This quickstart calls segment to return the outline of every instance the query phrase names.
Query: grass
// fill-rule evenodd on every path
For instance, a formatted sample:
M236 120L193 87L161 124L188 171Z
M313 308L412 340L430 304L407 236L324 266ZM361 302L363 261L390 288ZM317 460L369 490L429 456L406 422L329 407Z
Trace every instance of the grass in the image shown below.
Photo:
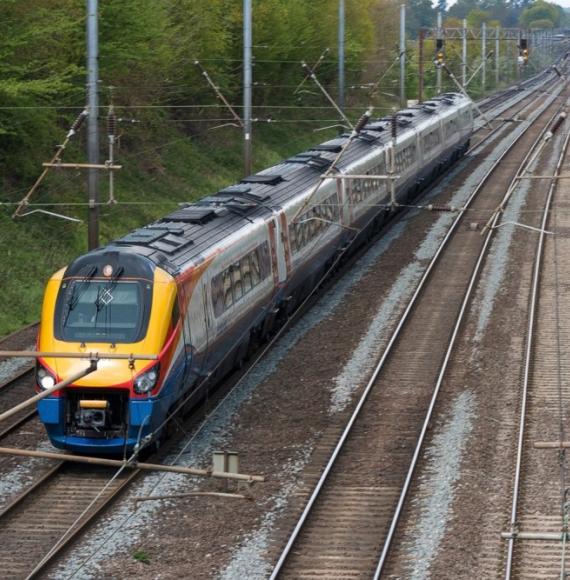
M198 199L240 179L243 171L241 132L235 128L224 128L193 138L164 123L150 129L135 129L122 143L117 152L118 162L124 166L115 176L115 196L119 202L137 202L137 205L120 204L100 207L100 239L104 244L175 209L178 203ZM46 282L53 273L87 250L87 211L85 206L60 206L43 208L82 219L80 225L38 213L12 221L13 205L0 206L0 295L2 299L0 310L0 337L39 318L43 291ZM254 171L258 171L335 134L314 133L303 125L268 125L256 127L254 135ZM31 201L49 203L57 202L80 203L86 200L85 175L69 170L53 173ZM83 154L77 147L66 154L66 161L85 159ZM101 200L107 200L107 183L105 175L101 179ZM19 191L3 198L15 202L24 195ZM17 184L13 189L24 189L32 183ZM46 160L51 152L45 151Z
M149 555L146 551L142 549L137 549L133 554L133 558L137 561L144 564L149 565L151 564L150 556Z

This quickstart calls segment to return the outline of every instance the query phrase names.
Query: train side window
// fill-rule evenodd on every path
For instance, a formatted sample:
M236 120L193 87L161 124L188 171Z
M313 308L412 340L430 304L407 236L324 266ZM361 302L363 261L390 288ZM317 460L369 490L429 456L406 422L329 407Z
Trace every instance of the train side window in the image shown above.
M253 287L250 260L250 255L246 255L240 262L241 271L242 279L243 283L244 293L248 293Z
M322 232L330 226L329 222L338 221L339 212L338 203L338 194L335 193L310 209L299 217L297 222L290 224L289 228L291 248L293 252L297 252L318 236ZM363 200L364 185L358 180L353 180L349 190L350 204L356 204ZM264 244L266 247L264 251L269 252L267 244ZM270 260L266 263L270 264ZM269 275L270 269L267 274Z
M297 248L297 225L296 223L289 226L289 239L290 247L292 252L295 252Z
M224 298L223 277L223 273L220 273L213 278L211 283L212 293L212 302L214 313L216 317L220 316L224 311Z
M230 270L228 267L223 273L223 281L224 303L224 310L225 310L232 306L233 302L232 283Z
M260 271L261 279L263 280L270 275L271 271L271 263L268 243L264 242L255 250L259 253L260 259Z
M256 250L250 255L251 263L251 272L252 282L254 286L260 283L261 279L259 257L257 250Z
M241 273L240 265L239 261L230 267L230 270L232 278L232 282L234 302L240 300L244 293L244 291Z
M312 219L309 223L310 229L310 234L311 238L314 238L318 232L322 223L319 218L319 211L317 211L321 208L314 208L313 212Z

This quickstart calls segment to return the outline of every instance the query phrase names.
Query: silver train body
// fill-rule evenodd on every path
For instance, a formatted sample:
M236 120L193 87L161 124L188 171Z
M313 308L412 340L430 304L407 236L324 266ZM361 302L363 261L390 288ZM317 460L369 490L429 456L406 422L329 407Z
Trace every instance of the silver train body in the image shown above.
M192 345L193 358L189 366L189 385L212 373L219 374L240 363L247 353L292 312L314 287L341 250L359 230L362 241L383 223L389 214L390 190L388 181L369 179L320 179L349 137L344 135L245 179L240 183L188 207L188 211L212 210L212 219L201 227L211 231L212 241L188 262L176 266L183 271L206 263L186 306L187 333ZM473 104L466 96L452 93L399 112L395 153L396 170L400 177L396 184L396 198L399 203L410 201L430 182L464 154L468 147L473 128ZM388 149L391 138L391 120L370 121L356 140L349 145L337 166L337 175L385 175L388 168ZM229 216L236 226L220 236L220 229Z
M87 378L70 389L70 397L107 400L109 423L116 426L81 436L69 418L69 401L48 397L40 414L57 446L83 451L118 452L157 430L169 412L183 400L192 403L209 383L215 382L240 363L295 310L347 246L356 247L380 227L391 213L389 181L374 178L336 179L340 176L387 175L391 132L391 119L371 120L345 150L330 177L325 174L349 138L347 134L321 144L197 202L186 205L164 217L76 260L53 284L61 284L60 278L79 279L82 285L105 283L98 271L107 263L122 275L117 284L145 278L144 288L134 309L122 308L128 324L138 325L137 338L119 345L126 352L146 352L161 326L164 337L155 346L161 365L149 390L138 390L127 367L97 374L97 385ZM395 149L396 181L395 196L399 204L412 200L431 181L466 152L473 127L473 104L466 96L450 93L397 113L397 137ZM78 320L94 338L82 338L82 343L94 343L100 352L117 347L110 334L111 323L101 329L96 321ZM68 314L63 323L49 292L44 307L46 321L51 315L54 327L75 323L76 311L66 302ZM90 294L83 291L81 307L100 313L101 304L88 304ZM46 350L55 349L47 322L42 320ZM67 373L57 371L59 379Z

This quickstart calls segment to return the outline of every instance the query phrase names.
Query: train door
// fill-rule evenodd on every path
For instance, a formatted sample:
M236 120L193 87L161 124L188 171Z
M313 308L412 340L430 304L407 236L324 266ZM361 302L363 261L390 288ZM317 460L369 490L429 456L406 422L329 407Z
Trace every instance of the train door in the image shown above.
M274 284L276 288L277 288L285 282L287 278L287 267L285 255L282 246L278 245L278 240L281 239L281 228L276 216L272 216L267 222L269 234L270 250Z
M337 179L336 184L339 206L339 219L341 224L348 225L352 224L355 219L354 211L354 206L351 202L351 197L353 185L353 180L349 179Z
M193 384L201 378L206 369L211 330L211 320L208 308L208 295L204 278L196 273L196 277L185 290L185 299L186 305L184 325L185 329L186 375L185 384Z
M183 370L181 375L182 379L179 382L179 389L182 389L187 382L188 378L188 373L191 363L191 342L190 329L187 320L187 316L186 314L188 305L184 289L181 283L178 287L175 310L177 315L180 319L183 345Z
M283 255L283 258L285 262L286 276L289 277L291 273L292 266L291 259L291 254L289 240L289 231L288 227L287 216L285 212L281 210L279 218L280 234L279 238L281 242L281 247L278 253Z

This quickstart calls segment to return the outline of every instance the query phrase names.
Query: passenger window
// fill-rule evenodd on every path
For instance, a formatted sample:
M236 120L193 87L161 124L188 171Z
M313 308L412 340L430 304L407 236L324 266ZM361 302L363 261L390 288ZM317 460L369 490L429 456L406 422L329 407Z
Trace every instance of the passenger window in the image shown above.
M249 256L245 256L240 262L242 279L243 282L244 292L245 293L249 292L253 287L251 271L250 258Z
M226 310L233 305L232 283L230 269L227 269L223 274L223 280L224 302L224 310Z
M220 316L224 311L224 297L223 278L223 274L217 274L212 280L212 302L214 313L216 317Z
M289 227L289 238L291 250L293 252L295 252L297 248L297 236L296 238L297 230L297 224L293 224L293 225Z
M250 254L251 264L251 273L253 285L255 286L260 283L261 278L260 271L259 258L258 249Z
M260 271L261 281L271 274L271 265L269 253L269 247L267 242L265 242L256 250L260 255Z
M239 261L230 267L231 277L232 275L232 281L234 302L240 300L244 293L242 280L241 275L241 271Z

